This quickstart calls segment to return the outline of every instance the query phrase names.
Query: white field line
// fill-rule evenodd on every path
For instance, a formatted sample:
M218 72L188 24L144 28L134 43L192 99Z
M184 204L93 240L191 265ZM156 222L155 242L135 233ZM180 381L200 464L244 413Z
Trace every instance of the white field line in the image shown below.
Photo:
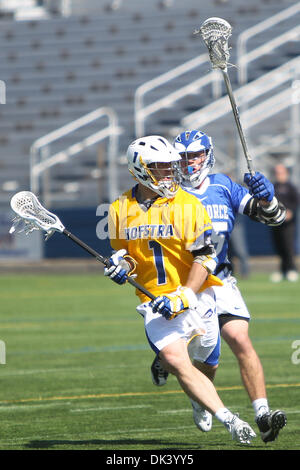
M10 405L0 406L0 413L2 412L18 410L19 411L25 411L23 410L29 411L32 409L39 408L44 409L59 406L64 406L71 405L71 402L52 402L54 403L50 403L30 404L25 404L17 405L19 404L14 405Z

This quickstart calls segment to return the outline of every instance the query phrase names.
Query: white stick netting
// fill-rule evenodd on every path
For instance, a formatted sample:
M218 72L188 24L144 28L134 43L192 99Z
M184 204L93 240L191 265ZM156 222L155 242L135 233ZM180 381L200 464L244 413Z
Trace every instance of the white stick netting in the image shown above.
M231 25L227 21L220 18L214 18L216 17L207 19L196 33L200 33L208 49L210 60L212 64L213 68L217 68L226 69L228 64L229 57L230 57L228 44L228 40L231 35L232 31Z
M59 231L63 231L64 227L56 215L50 212L43 207L34 194L28 191L23 191L14 195L11 200L11 208L17 215L14 219L14 224L11 229L10 233L14 232L19 224L23 222L20 232L23 231L27 234L35 230L42 230L47 231L48 237L57 230Z

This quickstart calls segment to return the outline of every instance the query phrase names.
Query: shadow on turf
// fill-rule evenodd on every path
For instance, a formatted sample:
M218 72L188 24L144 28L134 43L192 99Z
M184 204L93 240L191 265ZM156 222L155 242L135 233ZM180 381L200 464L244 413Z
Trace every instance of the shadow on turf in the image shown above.
M171 447L168 442L167 444L160 440L152 439L146 440L130 439L110 440L93 439L89 440L36 440L32 441L25 445L26 448L35 449L45 449L52 448L58 446L66 446L70 447L77 446L86 446L92 445L101 448L104 446L110 446L112 449L116 447L116 445L125 445L132 446L136 445L143 446L152 446L157 449L165 445L165 450L176 449L191 449L200 450L201 448L198 443L193 444L189 444L181 442L175 442Z
M208 443L207 442L202 446L198 443L175 442L170 446L169 442L163 442L162 440L150 439L130 439L110 440L93 439L89 440L33 440L24 446L28 449L45 449L54 448L62 446L65 446L70 449L76 446L96 446L97 449L110 450L115 449L117 445L124 446L129 445L133 451L136 445L143 446L153 446L149 448L166 451L171 450L202 450L211 448L212 450L220 448L226 451L227 445L230 450L232 447L232 443L221 443L218 441L212 441ZM247 446L236 444L235 447L241 450L252 449ZM106 446L110 446L107 449Z

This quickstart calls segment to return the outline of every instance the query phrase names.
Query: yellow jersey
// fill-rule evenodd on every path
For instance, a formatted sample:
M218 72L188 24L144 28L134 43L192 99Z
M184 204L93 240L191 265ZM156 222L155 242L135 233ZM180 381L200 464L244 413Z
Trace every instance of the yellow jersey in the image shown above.
M212 230L211 221L202 203L194 196L179 188L173 199L158 197L147 211L135 198L136 186L130 190L126 192L110 205L109 216L109 234L111 246L115 250L126 249L129 255L133 257L137 264L135 273L137 282L142 285L155 296L161 295L175 291L181 285L185 285L194 259L191 252L200 249L207 244ZM201 290L211 285L223 285L215 276L209 276L208 282L204 283ZM142 302L150 300L144 294L137 290L136 293Z

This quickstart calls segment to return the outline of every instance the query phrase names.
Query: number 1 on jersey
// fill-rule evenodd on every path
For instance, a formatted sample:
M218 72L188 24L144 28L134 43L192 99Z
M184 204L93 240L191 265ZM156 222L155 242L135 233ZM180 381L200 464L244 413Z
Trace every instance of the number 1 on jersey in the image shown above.
M155 264L157 272L157 284L160 285L166 284L166 274L165 270L164 263L163 253L161 245L157 242L151 239L148 243L151 250L153 250Z

